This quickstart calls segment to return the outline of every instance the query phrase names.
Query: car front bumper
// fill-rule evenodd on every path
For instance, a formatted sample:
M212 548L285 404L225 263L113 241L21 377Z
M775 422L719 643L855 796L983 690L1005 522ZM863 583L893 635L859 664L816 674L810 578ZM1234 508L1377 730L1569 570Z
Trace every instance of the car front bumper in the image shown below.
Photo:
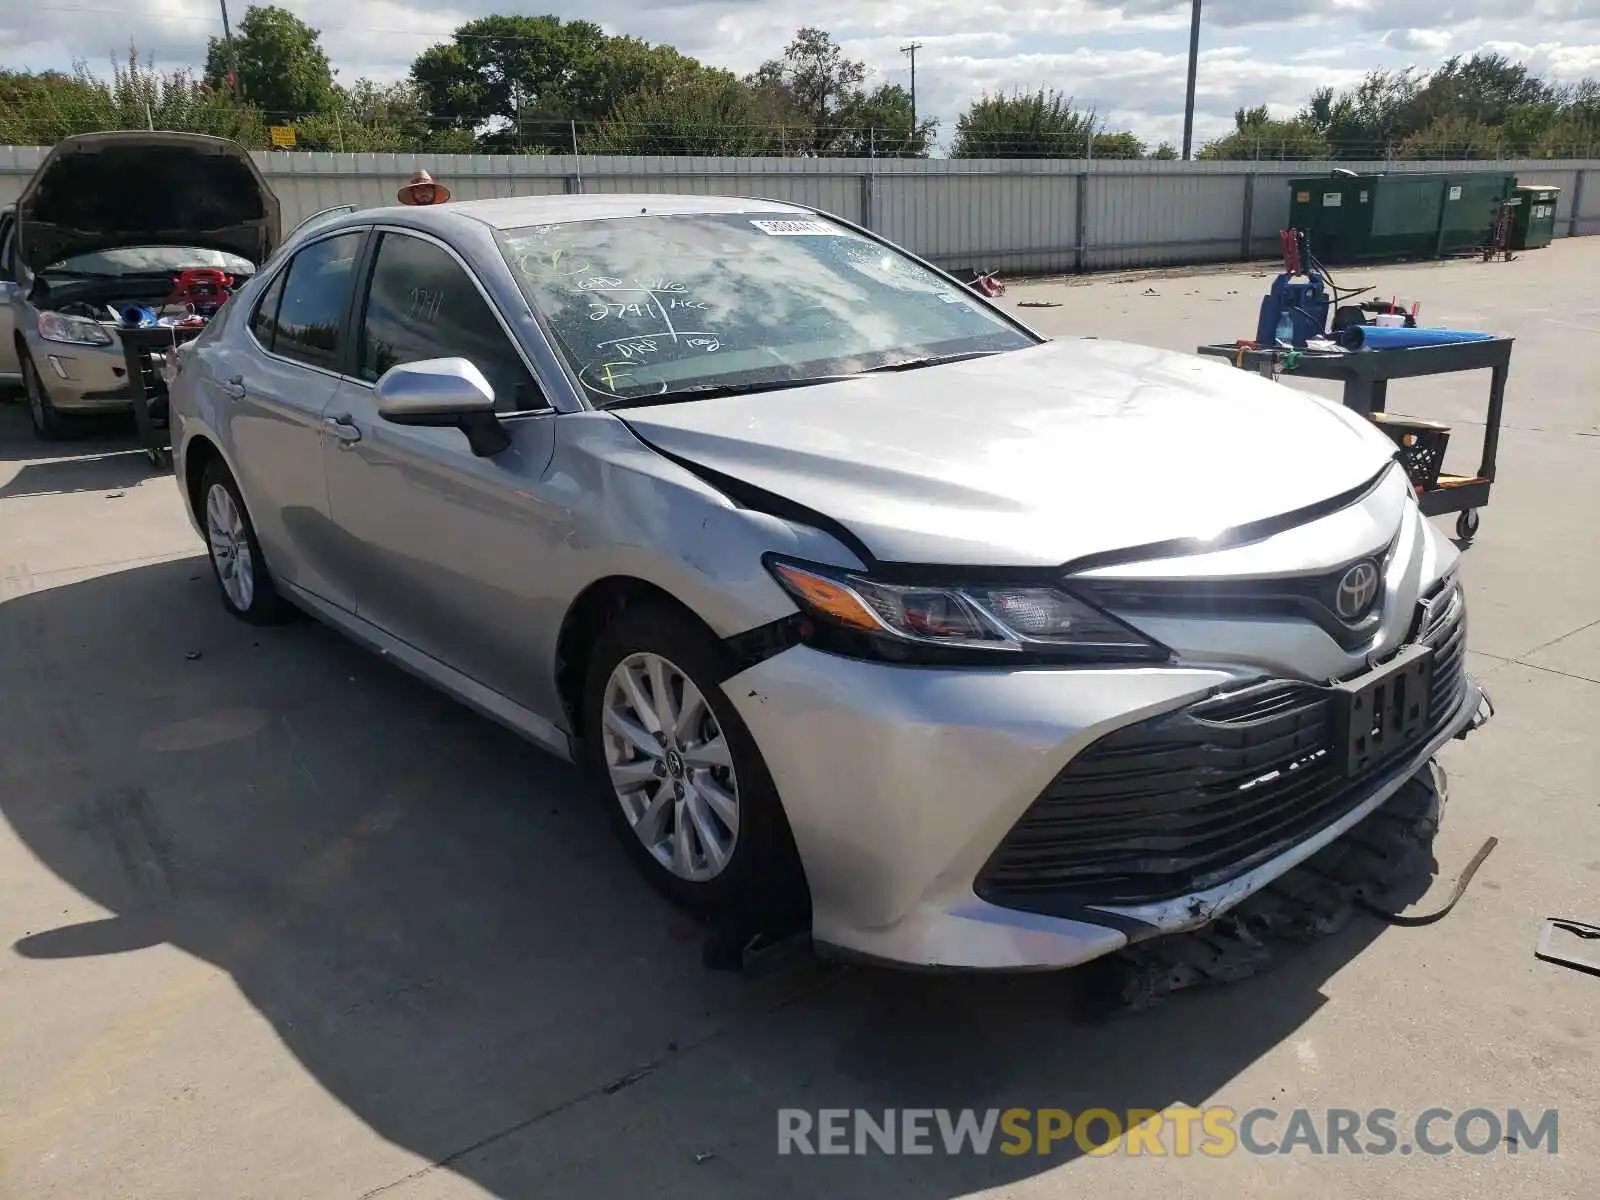
M1064 912L1027 911L982 900L974 889L994 853L1071 760L1107 734L1243 685L1250 677L1219 670L1184 668L977 671L897 667L842 658L796 646L728 679L724 688L760 745L784 805L811 888L814 942L819 952L928 969L1039 970L1076 966L1135 941L1205 925L1336 839L1388 799L1446 743L1484 723L1493 712L1483 689L1463 671L1446 712L1436 712L1426 735L1358 784L1343 790L1338 815L1222 881L1150 903L1076 903Z
M33 334L25 336L28 350L53 407L63 412L81 415L130 412L134 393L129 378L125 355L119 339L107 347L53 342Z

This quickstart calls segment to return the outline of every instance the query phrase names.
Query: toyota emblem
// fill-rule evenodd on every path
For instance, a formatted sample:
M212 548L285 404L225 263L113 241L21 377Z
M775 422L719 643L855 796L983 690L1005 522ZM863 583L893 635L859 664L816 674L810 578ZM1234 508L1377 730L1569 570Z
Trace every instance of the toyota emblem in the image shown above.
M1351 566L1340 579L1335 593L1335 609L1338 616L1346 622L1356 622L1366 615L1377 595L1379 586L1379 574L1375 565L1368 561L1361 561Z

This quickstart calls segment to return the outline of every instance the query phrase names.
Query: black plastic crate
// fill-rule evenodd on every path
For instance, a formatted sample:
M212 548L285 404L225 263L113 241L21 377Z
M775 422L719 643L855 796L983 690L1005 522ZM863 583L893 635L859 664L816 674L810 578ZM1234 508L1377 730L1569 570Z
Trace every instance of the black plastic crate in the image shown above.
M1414 487L1422 492L1435 489L1442 468L1451 431L1450 426L1427 420L1374 413L1370 419L1399 447L1401 462Z

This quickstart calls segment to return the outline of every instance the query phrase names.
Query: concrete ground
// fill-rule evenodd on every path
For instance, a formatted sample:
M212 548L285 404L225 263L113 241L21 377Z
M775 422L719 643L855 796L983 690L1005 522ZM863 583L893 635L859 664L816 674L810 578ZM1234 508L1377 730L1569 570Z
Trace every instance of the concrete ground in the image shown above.
M1325 1197L1592 1197L1600 1168L1600 980L1534 960L1533 941L1545 915L1600 918L1600 397L1600 238L1560 244L1513 261L1343 271L1422 304L1424 320L1517 334L1496 495L1468 558L1474 661L1500 708L1496 723L1443 755L1454 785L1430 907L1487 835L1501 841L1456 912L1426 929L1387 928L1365 918L1265 975L1102 1025L1074 1018L1070 977L926 978L816 964L754 983L701 969L695 931L637 881L572 772L311 623L258 632L225 617L171 481L108 439L47 449L31 441L20 405L0 406L0 1122L0 1196L88 1198L826 1197ZM1087 1157L1059 1145L1052 1156L778 1157L778 1108L1161 1108L1181 1104L1395 1110L1402 1132L1427 1108L1560 1109L1559 1154ZM1175 348L1250 335L1265 271L1013 286L1008 298L1042 329L1144 340ZM1397 384L1390 407L1452 421L1456 466L1471 465L1486 377Z

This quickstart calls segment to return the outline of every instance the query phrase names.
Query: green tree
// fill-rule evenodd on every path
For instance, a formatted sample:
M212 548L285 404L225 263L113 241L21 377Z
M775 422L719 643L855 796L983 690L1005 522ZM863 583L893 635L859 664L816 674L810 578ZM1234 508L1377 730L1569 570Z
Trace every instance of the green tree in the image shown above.
M589 121L607 116L618 102L635 93L643 91L665 91L706 71L701 63L669 46L655 46L631 36L607 37L593 52L579 57L567 85L564 103L568 118Z
M830 146L833 153L861 157L926 158L937 132L938 122L933 119L921 119L913 126L913 104L909 91L899 84L884 84L870 92L857 96L840 114L844 123L840 133Z
M412 74L428 99L430 112L471 128L491 123L501 127L481 137L488 145L509 148L544 142L557 135L565 136L565 122L578 116L571 102L572 83L584 64L599 54L607 38L599 24L581 20L567 22L556 16L493 15L464 24L455 31L453 44L423 52Z
M1444 137L1454 137L1472 153L1487 153L1492 144L1511 150L1540 144L1572 105L1576 89L1561 89L1544 80L1525 65L1494 53L1477 53L1468 58L1451 57L1430 74L1414 69L1370 72L1356 87L1339 93L1328 87L1314 92L1298 118L1324 135L1337 157L1376 158L1391 153L1429 154L1442 148Z
M340 89L332 111L317 114L295 123L297 149L345 152L386 152L471 153L477 148L471 131L431 128L425 106L417 88L409 80L383 85L363 77L348 89Z
M1504 120L1500 126L1505 144L1516 153L1528 153L1541 143L1546 133L1555 127L1563 115L1563 106L1557 100L1548 100L1540 102L1516 104L1507 109Z
M1152 159L1169 161L1178 159L1177 148L1170 142L1164 140L1150 156Z
M1462 116L1446 116L1438 119L1402 141L1398 149L1399 157L1409 159L1490 159L1503 156L1506 149L1502 129Z
M984 94L957 119L952 156L958 158L1085 158L1090 130L1095 118L1094 112L1076 109L1072 98L1057 90L1041 88L1033 93Z
M1328 139L1304 114L1289 120L1272 120L1265 105L1248 110L1241 108L1235 112L1235 132L1203 145L1196 158L1208 160L1288 160L1321 159L1334 157Z
M1329 156L1354 159L1379 158L1427 121L1422 94L1427 77L1411 67L1395 71L1372 70L1356 87L1339 94L1329 87L1317 90L1294 120L1320 134L1327 142Z
M109 106L109 98L103 86L80 65L73 75L52 71L37 73L0 71L0 145L48 145L68 135L100 128Z
M205 78L215 88L224 89L228 73L236 65L240 96L278 120L329 110L337 99L332 70L319 42L320 33L283 8L268 6L250 6L234 35L231 48L220 38L211 38L208 44Z
M791 128L805 131L806 143L799 149L817 155L865 155L869 148L861 144L871 136L859 118L877 116L882 106L895 104L895 99L881 89L874 95L877 108L868 112L869 100L862 87L868 73L865 63L847 58L828 32L810 26L799 29L786 47L782 59L769 60L748 77L748 83L767 97L772 110ZM902 121L912 143L916 140L915 131L910 131L910 106L907 94Z
M0 73L0 142L16 145L48 145L74 134L105 130L150 128L202 133L233 138L250 147L265 146L265 126L257 109L238 104L187 71L158 72L149 60L141 62L137 49L131 47L125 60L113 62L110 79L97 78L80 61L70 76L60 73Z
M1554 122L1538 136L1532 151L1538 157L1553 157L1592 158L1600 151L1600 81L1587 78L1563 90L1560 97L1558 115Z
M702 70L699 63L666 46L654 46L633 37L610 37L594 22L546 16L501 15L482 18L458 27L451 42L430 47L417 57L410 73L434 125L476 132L484 148L511 149L540 146L565 149L570 145L571 121L582 125L606 117L622 98L639 90L664 89Z
M1146 145L1132 133L1127 131L1108 133L1095 133L1093 137L1093 157L1099 159L1139 159L1145 157Z
M637 91L618 100L609 116L594 126L581 142L582 152L651 155L785 155L806 144L810 131L801 125L787 130L771 107L771 99L727 71L705 70L667 86Z
M1447 120L1493 126L1503 126L1514 109L1559 102L1559 92L1524 65L1496 53L1476 53L1466 60L1454 55L1429 77L1421 93L1421 106L1429 124Z
M1568 112L1540 136L1531 151L1531 156L1547 158L1592 158L1600 153L1600 120L1589 118L1580 112Z

